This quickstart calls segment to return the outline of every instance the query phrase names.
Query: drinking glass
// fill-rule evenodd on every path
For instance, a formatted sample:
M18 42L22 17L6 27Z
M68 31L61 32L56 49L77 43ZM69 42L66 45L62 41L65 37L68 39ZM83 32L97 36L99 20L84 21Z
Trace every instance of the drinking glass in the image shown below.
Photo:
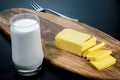
M37 16L33 14L27 13L20 13L22 14L17 14L10 18L9 22L10 26L11 37L12 53L12 58L13 62L15 65L18 73L25 76L29 76L37 74L40 69L41 71L41 67L43 62L44 55L42 45L41 39L40 22L40 18Z

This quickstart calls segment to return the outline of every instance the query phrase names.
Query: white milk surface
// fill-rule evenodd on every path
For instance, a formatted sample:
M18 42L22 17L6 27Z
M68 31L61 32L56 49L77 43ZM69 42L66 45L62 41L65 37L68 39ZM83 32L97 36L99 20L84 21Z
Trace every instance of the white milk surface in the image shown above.
M12 57L13 61L18 68L25 69L36 69L34 68L38 67L42 64L43 60L43 53L41 41L40 31L39 22L38 24L35 20L31 19L23 19L19 20L13 23L15 24L11 26L11 31L12 47Z

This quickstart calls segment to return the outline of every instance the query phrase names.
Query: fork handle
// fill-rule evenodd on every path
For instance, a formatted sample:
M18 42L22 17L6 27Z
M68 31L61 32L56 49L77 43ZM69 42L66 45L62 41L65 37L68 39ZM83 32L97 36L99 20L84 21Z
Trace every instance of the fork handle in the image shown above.
M66 16L55 11L51 9L47 8L45 8L45 10L49 11L61 17L71 20L76 21L80 21L78 19L74 19Z

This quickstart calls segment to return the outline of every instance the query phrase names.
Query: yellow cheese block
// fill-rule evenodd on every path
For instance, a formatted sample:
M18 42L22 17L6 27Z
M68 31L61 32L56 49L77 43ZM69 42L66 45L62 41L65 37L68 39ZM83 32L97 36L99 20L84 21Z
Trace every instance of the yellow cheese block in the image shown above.
M94 46L94 47L91 48L86 51L81 55L84 57L85 57L87 53L89 53L100 49L106 44L103 42L99 44Z
M86 58L90 60L103 60L101 59L105 58L111 54L112 54L112 51L108 50L98 50L96 51L91 52L87 54L86 53Z
M107 68L116 63L116 59L115 58L111 56L108 56L102 60L90 61L90 62L95 68L99 70L103 70L103 69Z
M94 42L94 45L96 43L95 39L93 39L89 41L88 39L89 39L92 37L88 34L80 32L70 29L65 29L63 30L56 35L55 38L56 47L64 50L69 51L76 54L81 55L81 52L87 48L89 47L86 47ZM84 43L85 42L87 43Z
M110 55L113 52L109 50L104 50L100 49L106 44L104 42L100 43L101 44L96 45L96 38L94 37L91 38L91 35L84 33L76 31L72 29L67 29L69 28L65 29L58 33L55 37L55 39L56 47L62 49L73 53L81 56L81 55L85 57L91 61L89 62L99 70L105 69L106 68L116 63L116 59L114 58Z
M81 44L82 43L91 38L92 37L88 34L76 31L76 30L66 28L66 29L63 30L56 35L55 40L57 38L61 38L67 41L71 41L73 43Z

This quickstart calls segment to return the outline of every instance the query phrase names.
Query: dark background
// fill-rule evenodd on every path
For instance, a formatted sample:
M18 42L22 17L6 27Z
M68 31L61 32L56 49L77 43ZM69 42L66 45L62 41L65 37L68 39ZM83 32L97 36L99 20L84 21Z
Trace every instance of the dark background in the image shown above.
M120 39L120 33L119 29L120 25L120 0L34 0L37 2L43 7L45 8L49 8L61 13L70 17L79 19L79 21L87 24L103 31L118 39L119 41ZM32 8L27 1L28 0L0 0L0 11L3 10L15 7L19 7L28 8L32 9Z
M120 40L120 0L34 0L37 2L43 7L52 9L58 12L70 17L79 19L79 21L96 28L110 35L119 40ZM84 77L64 70L56 67L50 64L50 63L46 61L45 60L43 65L44 65L43 71L36 76L30 77L23 77L19 75L15 72L15 69L11 59L11 47L10 43L8 39L4 37L4 35L1 31L0 33L0 80L72 80L86 79L88 79ZM19 7L17 8L27 8L32 9L32 8L27 1L28 0L0 0L0 11L7 9Z

